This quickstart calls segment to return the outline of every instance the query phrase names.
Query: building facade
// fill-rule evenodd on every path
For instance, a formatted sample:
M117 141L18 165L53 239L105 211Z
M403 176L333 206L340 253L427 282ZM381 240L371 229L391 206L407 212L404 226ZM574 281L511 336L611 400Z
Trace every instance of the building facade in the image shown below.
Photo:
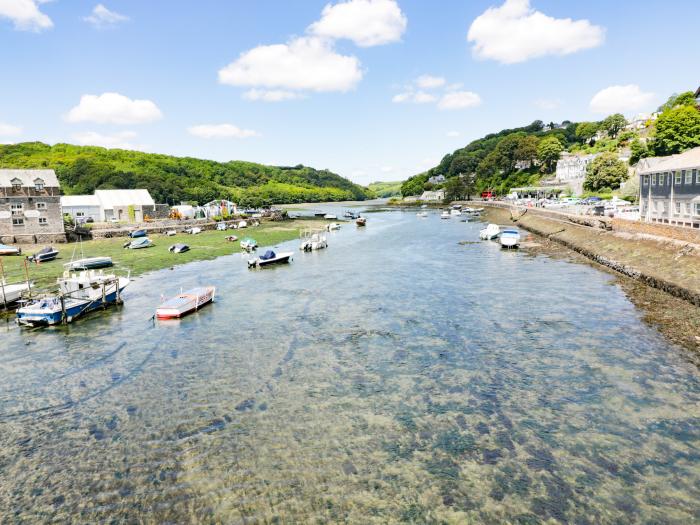
M26 170L0 169L0 243L45 243L62 242L66 240L60 201L60 186L54 170Z
M565 152L557 162L556 171L556 183L568 185L574 194L580 195L583 190L583 185L587 172L588 166L599 154L577 155L572 155Z
M69 214L76 223L84 222L89 218L96 222L114 221L123 222L143 222L145 217L155 218L163 215L147 190L143 189L121 189L117 190L96 190L94 195L83 195L65 196L60 199L65 213ZM167 216L167 209L164 215Z
M435 191L424 191L419 198L419 200L427 202L440 202L444 201L445 197L445 190L437 190Z
M637 173L640 179L640 217L646 221L700 229L700 147L685 152L667 157L644 159L638 164Z

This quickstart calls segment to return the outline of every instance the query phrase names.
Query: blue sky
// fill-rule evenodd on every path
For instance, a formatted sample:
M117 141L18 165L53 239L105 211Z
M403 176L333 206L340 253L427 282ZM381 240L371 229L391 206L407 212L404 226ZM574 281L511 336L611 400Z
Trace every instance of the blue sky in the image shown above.
M106 0L102 2L75 0L0 0L0 65L0 142L35 140L133 147L149 151L222 160L238 159L280 165L304 164L332 170L363 184L376 180L400 180L435 165L443 155L489 132L541 120L597 120L618 109L627 115L654 110L672 92L696 88L700 82L700 3L693 1L564 2L548 0L497 0L488 1L362 0L327 1L299 0L214 1Z

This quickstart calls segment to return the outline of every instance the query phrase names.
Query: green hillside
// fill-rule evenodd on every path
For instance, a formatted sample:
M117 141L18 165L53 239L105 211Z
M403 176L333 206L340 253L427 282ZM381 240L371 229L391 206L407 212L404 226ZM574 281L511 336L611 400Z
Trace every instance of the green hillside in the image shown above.
M269 166L243 161L218 162L186 157L178 157L134 151L64 144L48 145L37 141L10 145L0 145L0 168L52 168L57 172L64 194L90 194L96 189L120 189L147 188L156 202L174 204L184 201L203 203L216 199L227 198L244 206L258 206L268 204L354 200L362 200L373 197L372 192L328 170L320 170L300 165L292 167Z
M402 181L397 181L395 182L374 182L368 185L368 187L377 197L381 198L385 198L397 196L401 194L401 189Z

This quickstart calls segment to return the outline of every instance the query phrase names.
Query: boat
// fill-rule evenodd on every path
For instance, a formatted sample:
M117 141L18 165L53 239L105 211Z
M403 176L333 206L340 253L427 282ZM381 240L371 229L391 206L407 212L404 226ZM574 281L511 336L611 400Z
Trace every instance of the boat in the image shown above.
M356 222L357 226L361 226L361 227L366 225L366 218L359 216L358 216L356 220Z
M146 230L142 229L138 229L133 231L129 233L129 237L132 238L139 238L146 237L147 233Z
M8 245L0 244L0 255L21 255L21 248L14 247Z
M326 227L327 230L330 231L340 229L340 224L333 222L334 223L329 223Z
M423 211L416 213L417 217L423 218L428 217L428 212L424 211Z
M223 222L220 222L216 224L216 230L219 231L225 231L227 228L227 224Z
M324 217L324 219L329 220L337 220L337 216L333 214L325 214Z
M246 237L240 241L240 247L244 250L248 252L257 249L258 245L256 240L252 238L248 237Z
M111 257L103 256L84 258L64 264L64 268L69 271L86 270L97 269L111 267L113 264Z
M453 216L461 216L462 214L460 210L458 209L453 209L450 211L450 215Z
M0 281L0 305L4 306L12 304L20 300L22 295L33 288L33 283L29 282L24 282L9 284L8 285L4 279Z
M353 220L355 219L359 216L352 211L349 210L344 213L344 217Z
M121 293L130 282L129 277L119 277L113 274L105 274L101 271L88 270L79 272L65 272L63 277L58 279L58 291L42 297L17 310L17 322L22 325L37 326L45 326L71 322L83 315L93 310L121 302Z
M230 242L234 242L238 240L238 237L235 235L230 235L226 237L225 236L225 240L229 241Z
M508 228L502 231L500 237L500 243L502 248L517 248L519 245L521 237L518 229Z
M447 211L443 211L441 214L441 219L450 219L451 216L449 212Z
M165 232L166 237L167 236L175 236L177 234L176 230L169 230Z
M188 314L196 311L200 308L212 302L215 295L215 286L204 286L191 289L176 296L166 300L156 309L155 315L157 319L174 319L183 317Z
M421 209L425 209L429 207L428 206L427 204L422 204L421 207Z
M293 252L282 252L277 254L272 250L267 250L264 254L258 257L248 260L248 267L253 268L257 267L259 268L280 263L288 263L293 255Z
M130 249L139 249L146 248L154 246L154 243L147 237L141 237L126 243L123 247Z
M240 229L243 228L246 228L248 225L246 221L244 220L241 220L241 222L240 220L236 226Z
M300 245L300 250L307 252L327 248L328 246L326 237L321 231L311 230L305 230L301 235L302 241Z
M496 224L491 223L485 228L480 231L479 235L481 240L491 240L497 238L500 234L500 227Z
M193 235L201 233L201 228L197 227L191 227L184 230L184 233Z
M182 253L186 252L190 250L190 248L188 245L179 243L180 244L175 244L169 247L168 250L173 253Z
M30 262L37 262L35 263L47 262L55 259L59 253L59 251L50 246L44 248L38 252L32 255L27 258Z

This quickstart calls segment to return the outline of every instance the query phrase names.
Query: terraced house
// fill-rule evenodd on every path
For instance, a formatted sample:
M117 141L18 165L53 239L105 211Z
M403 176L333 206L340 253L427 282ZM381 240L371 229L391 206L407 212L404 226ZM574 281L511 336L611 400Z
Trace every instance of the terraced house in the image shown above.
M0 243L49 243L66 241L60 201L60 185L54 170L26 170L0 169Z
M700 229L700 147L685 152L667 157L658 157L643 159L638 164L637 173L640 178L640 217L646 221Z

